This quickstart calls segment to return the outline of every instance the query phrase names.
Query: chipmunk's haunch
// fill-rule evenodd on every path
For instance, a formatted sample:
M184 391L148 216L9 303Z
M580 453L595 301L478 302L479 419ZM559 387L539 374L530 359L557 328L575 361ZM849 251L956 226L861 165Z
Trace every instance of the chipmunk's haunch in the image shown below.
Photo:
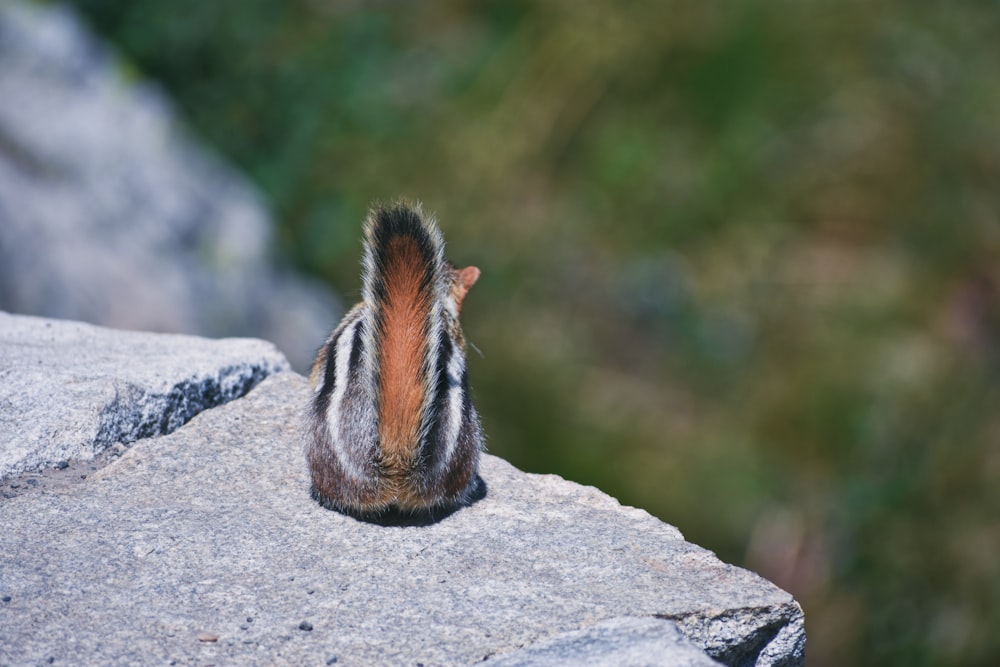
M484 443L479 418L469 396L464 339L458 318L465 295L480 275L478 268L455 269L444 257L444 240L433 219L422 215L421 208L400 204L372 209L365 224L362 301L349 311L326 341L313 364L311 379L315 390L309 412L307 455L311 473L313 497L326 507L371 516L390 509L412 511L455 506L468 500L477 482L478 457Z

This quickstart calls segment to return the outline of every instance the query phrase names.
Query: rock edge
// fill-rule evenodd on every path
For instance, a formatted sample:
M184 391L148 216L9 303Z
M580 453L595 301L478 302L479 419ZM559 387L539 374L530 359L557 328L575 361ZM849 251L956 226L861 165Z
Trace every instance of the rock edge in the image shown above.
M190 336L122 331L87 324L0 313L0 482L25 473L67 464L72 459L90 460L116 443L127 443L173 432L197 414L245 395L265 377L290 368L287 359L270 343L252 339L208 339Z

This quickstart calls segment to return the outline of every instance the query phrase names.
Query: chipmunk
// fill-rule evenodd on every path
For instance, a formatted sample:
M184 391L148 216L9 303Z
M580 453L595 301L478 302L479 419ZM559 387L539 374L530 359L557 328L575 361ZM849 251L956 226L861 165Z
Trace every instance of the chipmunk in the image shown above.
M387 511L413 512L455 507L469 501L477 484L478 459L484 445L480 420L470 398L464 338L458 318L466 294L481 275L477 267L457 269L445 259L443 238L433 217L423 215L420 205L398 204L373 207L365 221L361 300L344 317L320 349L309 374L314 391L308 415L306 452L311 474L311 496L323 506L351 514L375 517Z

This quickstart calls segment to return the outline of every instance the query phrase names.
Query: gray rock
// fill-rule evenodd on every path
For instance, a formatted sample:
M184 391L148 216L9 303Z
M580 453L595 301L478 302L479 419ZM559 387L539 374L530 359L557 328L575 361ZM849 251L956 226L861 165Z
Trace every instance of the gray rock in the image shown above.
M703 650L684 637L675 624L665 620L630 618L617 618L597 623L580 630L565 633L510 654L490 659L481 664L485 667L669 667L718 667L720 663L708 657Z
M37 471L74 459L90 459L115 443L127 443L175 430L199 412L241 396L271 373L288 369L288 362L272 344L254 339L211 340L188 336L118 331L81 323L59 321L0 313L0 481L27 471Z
M598 491L553 476L522 473L497 457L485 455L481 471L487 494L478 502L433 522L387 525L362 522L320 507L310 500L299 423L309 392L305 378L284 371L269 377L243 398L203 412L169 435L142 439L106 467L72 486L35 490L0 503L0 665L38 664L53 658L58 664L324 664L365 665L468 665L488 658L523 661L525 647L556 659L559 645L571 656L592 651L655 661L661 645L672 643L672 626L709 656L727 665L801 665L805 639L801 609L790 595L752 573L720 562L712 553L684 541L679 531ZM78 343L78 375L59 384L111 383L133 371L134 357L106 346ZM39 381L51 383L49 372L72 355L49 353L57 343L39 340ZM236 341L205 342L218 358L247 355ZM65 394L38 392L39 410L76 402ZM188 348L172 350L176 368L197 366ZM172 340L149 336L146 352ZM70 431L77 413L66 411Z
M170 104L156 87L129 74L110 50L88 33L72 11L55 3L0 2L0 310L79 320L121 328L220 336L255 336L274 341L300 370L307 367L312 353L343 311L335 299L319 284L274 268L272 223L261 196L233 169L195 144L182 129Z

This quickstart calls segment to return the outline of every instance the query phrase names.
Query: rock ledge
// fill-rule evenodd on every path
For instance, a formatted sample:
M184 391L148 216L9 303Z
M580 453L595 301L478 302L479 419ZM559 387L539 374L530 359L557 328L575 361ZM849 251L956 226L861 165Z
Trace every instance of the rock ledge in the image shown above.
M801 665L805 640L801 608L788 593L684 540L678 530L597 490L550 475L525 474L497 457L485 455L481 472L487 488L484 499L428 525L377 526L326 510L310 500L299 423L310 390L303 376L277 371L243 397L204 411L170 434L143 438L101 470L72 486L41 490L0 501L0 665L55 664L207 664L470 665L484 660L493 665ZM44 448L44 434L96 433L130 402L118 400L132 384L160 382L149 394L170 395L169 387L211 387L208 393L229 396L225 368L247 368L248 381L282 367L266 343L233 340L208 341L99 330L84 325L0 317L0 370L33 396L35 414L53 413L45 430L30 422L3 421L4 447L23 440ZM31 355L16 331L44 332ZM154 358L170 359L173 372L151 373ZM173 378L213 377L215 383ZM70 408L96 394L101 400ZM176 404L198 403L201 399L180 398ZM129 342L109 345L107 335ZM48 388L30 387L28 376Z
M39 471L75 459L89 460L112 445L170 433L200 412L244 395L267 375L288 369L288 361L271 343L252 339L211 340L198 337L121 331L79 323L0 313L0 481L25 472Z

